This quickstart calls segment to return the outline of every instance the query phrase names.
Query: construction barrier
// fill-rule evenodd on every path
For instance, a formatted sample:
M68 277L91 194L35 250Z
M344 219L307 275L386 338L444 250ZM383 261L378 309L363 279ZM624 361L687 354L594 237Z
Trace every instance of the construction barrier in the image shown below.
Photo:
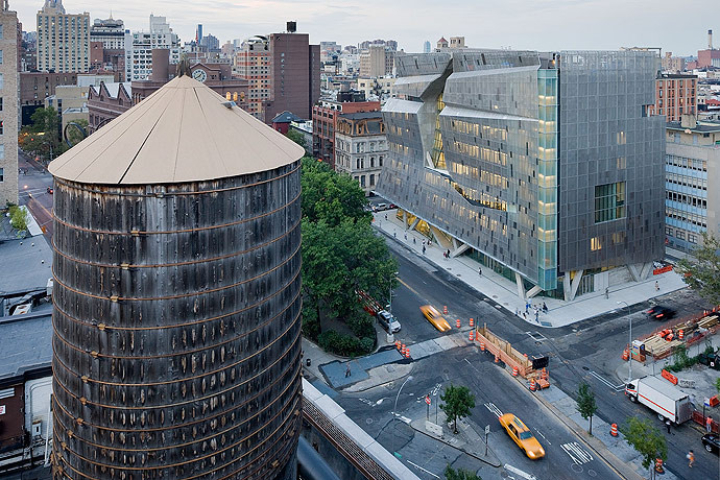
M475 331L471 330L469 332L468 338L469 336L469 341L472 342L474 341L474 332Z
M472 328L474 328L474 320L475 319L471 318L469 320L469 326Z
M618 436L618 427L616 423L613 423L611 426L611 430L610 432L611 436L616 437Z
M684 340L684 332L682 329L678 331L678 339L680 340Z
M530 386L529 389L534 392L535 390L536 392L536 383L534 378L531 378L530 382Z
M622 360L624 361L628 361L629 359L629 350L626 348L623 352L622 356Z
M499 357L499 361L501 361L510 367L517 367L519 376L526 378L534 371L532 366L533 362L524 354L512 348L511 344L489 331L485 325L477 327L475 334L475 340L480 343L480 347L481 351L487 351L494 355Z
M661 373L661 376L675 385L679 384L678 383L678 380L676 376L667 371L668 370L663 369Z
M460 319L456 319L456 328L460 329L461 327L461 321Z
M513 366L512 375L515 377L519 376L518 375L518 370L517 366Z
M444 314L448 314L448 309L446 305L443 308L443 312Z
M659 458L657 458L655 464L655 471L658 473L663 473L665 472L663 466L663 460Z

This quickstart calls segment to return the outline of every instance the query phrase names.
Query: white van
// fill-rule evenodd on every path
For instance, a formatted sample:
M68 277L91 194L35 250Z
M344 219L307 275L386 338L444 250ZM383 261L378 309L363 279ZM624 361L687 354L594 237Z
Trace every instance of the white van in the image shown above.
M377 313L377 317L378 321L385 331L386 330L388 333L393 334L399 332L401 329L401 325L399 321L390 313L384 310L382 310Z

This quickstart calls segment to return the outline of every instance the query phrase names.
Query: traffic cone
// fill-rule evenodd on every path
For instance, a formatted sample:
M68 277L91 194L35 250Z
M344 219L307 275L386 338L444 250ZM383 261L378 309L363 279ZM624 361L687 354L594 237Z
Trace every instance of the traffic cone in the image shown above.
M528 388L532 391L536 391L536 383L534 378L531 378L530 383L530 387Z
M610 432L611 436L616 437L618 436L618 427L616 423L613 423L611 426L611 430Z
M623 351L622 357L623 361L628 361L629 357L629 352L627 348Z
M401 342L399 341L395 341L395 346L398 351L401 349Z
M658 473L663 473L665 472L663 466L663 460L659 458L657 458L655 464L655 471Z
M460 319L456 319L456 328L461 328L461 323Z
M406 349L406 345L404 344L401 345L401 351L400 349L401 354L403 354L404 356Z
M494 363L499 363L499 356L497 353L495 356Z
M475 319L471 318L469 320L469 325L472 329L474 326L474 320Z
M679 330L678 333L678 339L680 340L684 340L684 332L683 330Z
M444 306L443 308L443 312L444 314L448 314L448 310L447 306Z
M485 344L483 340L481 340L480 343L480 347L481 351L485 352Z
M408 359L410 358L410 350L408 347L405 352L405 358Z
M517 366L513 366L512 376L517 377L519 373L518 368Z

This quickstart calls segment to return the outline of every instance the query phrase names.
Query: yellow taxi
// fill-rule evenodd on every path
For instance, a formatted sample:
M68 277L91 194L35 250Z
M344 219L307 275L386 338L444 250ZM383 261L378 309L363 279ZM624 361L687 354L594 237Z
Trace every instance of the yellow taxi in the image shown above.
M530 431L528 427L518 418L514 415L509 413L499 417L500 424L503 426L508 434L512 439L526 454L531 459L538 459L544 457L545 451L539 442Z
M446 332L452 329L451 327L446 320L445 320L437 309L430 305L425 305L420 307L421 311L428 321L438 330L442 332Z

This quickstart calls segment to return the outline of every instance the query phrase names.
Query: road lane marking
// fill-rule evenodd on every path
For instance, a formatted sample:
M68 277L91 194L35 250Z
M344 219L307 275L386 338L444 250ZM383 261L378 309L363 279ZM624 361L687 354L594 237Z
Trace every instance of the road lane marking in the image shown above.
M423 296L413 288L410 286L405 282L402 279L398 278L399 283L406 287L407 288L415 294L416 296L421 297Z
M484 405L490 412L495 414L498 418L502 416L504 414L503 413L497 406L492 403L485 403Z
M538 478L531 474L525 472L509 464L505 464L504 466L505 470L520 476L526 479L527 480L538 480L536 479Z
M420 466L409 460L407 460L407 462L416 468L438 479L442 478Z
M526 334L527 335L535 341L540 342L547 339L545 336L540 333L536 331L534 332L525 332Z
M586 451L576 442L569 443L563 444L562 443L561 447L570 457L576 465L582 465L591 461L594 459L592 455Z
M537 430L535 431L546 441L548 445L552 445L550 441L545 436L541 431Z
M617 392L622 391L626 388L624 384L616 385L612 384L611 382L600 375L593 371L589 371L590 375L591 375L602 383L607 386L611 389Z

